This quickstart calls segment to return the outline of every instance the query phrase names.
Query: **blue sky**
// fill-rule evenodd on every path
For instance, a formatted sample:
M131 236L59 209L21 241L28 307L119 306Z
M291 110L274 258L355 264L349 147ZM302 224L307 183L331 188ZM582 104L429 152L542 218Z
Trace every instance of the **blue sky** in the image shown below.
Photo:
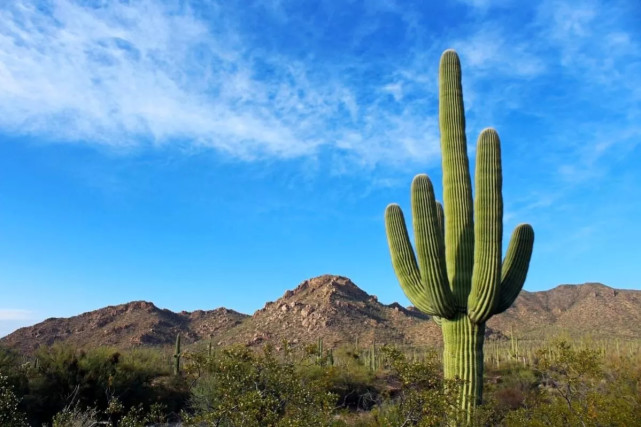
M345 275L381 301L408 304L392 271L384 231L383 210L394 201L409 211L409 184L416 173L429 173L441 194L437 86L438 60L443 49L456 48L462 60L469 152L473 162L476 138L482 128L494 126L501 136L504 168L505 243L516 223L531 222L537 235L526 290L545 290L562 283L601 282L619 288L640 288L641 194L641 6L638 1L569 0L536 2L473 0L441 2L377 0L359 1L125 1L17 0L0 4L0 328L0 335L50 317L63 317L140 298L173 310L211 309L222 306L250 314L307 278L326 273Z

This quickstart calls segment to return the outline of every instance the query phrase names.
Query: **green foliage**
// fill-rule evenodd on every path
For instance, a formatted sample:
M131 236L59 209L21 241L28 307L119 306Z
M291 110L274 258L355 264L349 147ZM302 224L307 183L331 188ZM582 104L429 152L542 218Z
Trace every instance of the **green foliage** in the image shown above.
M20 399L15 394L13 388L5 375L0 374L0 425L7 427L22 427L28 425L26 415L19 409Z
M52 423L52 427L95 427L99 421L100 423L100 415L98 410L94 408L81 409L76 406L72 407L67 407L53 417Z
M184 354L180 377L172 374L172 350L145 349L118 353L111 349L98 349L84 352L63 346L39 350L37 363L10 355L0 359L0 425L15 426L37 425L70 426L141 426L180 422L187 425L309 426L441 426L464 421L481 426L634 426L641 417L641 353L628 351L606 352L612 345L561 341L543 345L537 350L530 344L519 344L519 353L529 353L527 357L509 358L513 343L507 342L493 350L503 352L505 361L497 368L489 360L485 403L476 407L473 413L456 412L460 381L445 379L436 350L382 346L375 349L379 365L374 372L364 356L370 349L355 349L352 343L332 351L334 363L318 363L318 343L292 349L286 344L277 351L270 347L260 350L238 347L220 348L213 352L204 344L200 350L191 349ZM54 395L57 387L64 389L58 396Z
M297 375L305 380L313 383L336 396L336 408L365 411L380 403L382 385L376 383L375 373L370 370L367 362L363 359L361 354L350 348L342 347L331 353L334 364L318 364L309 359L309 355L298 363L296 369Z
M206 365L201 369L202 375L196 381L192 389L191 406L194 412L194 416L186 416L185 423L190 424L207 423L208 425L229 426L244 425L253 426L298 425L329 425L335 396L325 391L315 381L306 381L298 376L290 354L285 354L282 361L278 360L272 348L268 346L259 355L244 347L234 347L224 350L215 357L205 361Z
M56 344L49 348L40 348L28 362L12 359L11 364L6 360L3 368L17 386L16 390L22 398L21 407L28 416L28 420L31 425L41 425L52 421L54 416L58 416L58 423L62 425L71 423L70 419L79 420L80 426L83 419L90 419L96 415L111 418L107 411L109 403L116 398L123 406L123 410L141 404L146 408L156 402L166 404L168 412L177 411L183 406L187 396L187 386L164 379L170 377L166 356L156 350L139 350L123 352L107 348L101 348L89 351L78 350L70 346Z
M439 363L435 354L431 354L421 361L408 361L406 356L396 348L384 346L382 350L386 366L390 369L390 376L400 382L400 389L393 398L377 408L373 411L376 425L387 426L438 426L445 425L447 421L446 416L455 404L457 396L455 382L444 380L440 371Z
M566 425L589 426L636 426L641 418L641 403L638 392L639 378L631 377L630 372L623 372L618 367L606 374L601 354L598 350L586 348L577 350L565 341L560 341L551 347L537 352L538 359L535 365L535 371L539 377L541 388L537 401L530 406L508 413L505 419L505 426L533 426Z
M162 404L155 403L157 404L152 404L148 411L141 404L133 406L121 417L117 423L118 427L144 427L150 425L160 425L166 423L167 419L166 412L166 407Z

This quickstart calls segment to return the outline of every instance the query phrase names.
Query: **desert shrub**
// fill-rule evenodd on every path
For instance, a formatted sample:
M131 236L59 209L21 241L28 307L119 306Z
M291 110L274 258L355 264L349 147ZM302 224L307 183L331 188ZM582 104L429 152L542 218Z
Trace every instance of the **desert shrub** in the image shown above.
M335 396L325 390L316 381L307 381L297 374L291 355L285 354L281 360L276 357L271 347L267 346L261 353L255 353L251 350L243 347L232 347L217 353L215 357L207 358L204 366L198 370L203 373L196 381L192 389L191 403L192 415L185 415L185 423L190 424L207 423L207 425L230 426L264 426L287 425L292 426L329 425L334 404Z
M69 417L80 419L95 409L102 419L118 419L133 407L141 407L147 412L154 403L164 404L168 411L179 412L188 396L188 386L183 383L178 384L170 376L161 350L139 350L128 352L122 352L108 348L99 348L88 351L76 349L71 346L58 344L38 351L25 374L28 382L24 395L23 405L29 416L29 421L33 426L52 422L55 415L59 424ZM109 405L115 399L123 406L122 414L109 414Z
M626 426L637 425L641 415L641 407L637 391L638 383L626 372L618 370L607 371L600 352L592 348L577 349L564 341L560 341L545 349L538 351L534 368L539 376L540 382L538 400L533 404L508 413L503 421L506 426L548 426L552 425L603 426Z
M429 354L423 360L415 361L409 361L401 351L393 347L384 346L381 350L384 354L385 368L389 370L388 383L399 383L399 389L387 400L373 410L376 425L387 426L439 426L447 424L448 416L456 418L458 414L452 413L452 408L456 407L455 384L444 380L436 354Z
M8 427L22 427L28 425L25 413L22 412L19 408L20 399L15 394L12 386L5 375L0 374L0 425Z
M52 427L95 427L100 420L100 415L97 409L93 408L88 408L82 409L76 406L71 407L67 407L55 415L52 420Z
M358 410L365 411L380 403L382 398L380 390L385 387L372 371L363 363L358 354L348 347L340 347L334 350L332 357L335 362L331 365L326 362L320 364L316 359L315 352L306 352L307 357L303 358L297 365L297 374L307 381L311 381L336 396L336 409Z
M29 374L29 383L28 390L24 397L25 405L27 407L31 423L37 425L51 420L53 416L67 408L76 408L81 409L91 406L96 397L96 383L100 374L93 375L85 380L87 372L82 365L86 353L78 352L70 346L55 345L49 348L40 348L36 354L37 366Z
M455 405L454 387L444 381L437 353L418 353L412 348L376 347L377 369L372 369L352 347L339 347L319 358L318 349L301 347L291 350L286 344L277 352L268 346L259 351L237 346L212 350L193 348L185 351L182 375L172 375L170 350L148 349L121 351L106 348L84 351L68 346L55 345L28 358L0 350L0 426L24 425L85 426L99 422L122 426L141 426L183 421L183 425L256 426L300 425L355 426L445 426ZM611 354L607 347L555 342L531 353L527 360L516 359L487 368L485 402L472 414L474 425L490 426L634 426L641 417L641 356L627 351Z
M500 368L490 366L486 367L485 389L483 405L479 409L479 418L486 418L485 425L496 425L511 411L532 406L538 404L540 396L540 389L541 379L539 374L529 366L517 361L513 361L502 364Z

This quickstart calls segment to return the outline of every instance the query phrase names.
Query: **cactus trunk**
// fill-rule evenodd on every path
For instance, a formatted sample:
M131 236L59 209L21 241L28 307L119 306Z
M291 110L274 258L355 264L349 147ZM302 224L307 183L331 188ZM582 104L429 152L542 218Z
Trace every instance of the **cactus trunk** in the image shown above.
M458 391L459 408L464 410L466 414L471 414L473 407L481 402L483 381L483 349L485 329L485 323L475 324L464 313L458 313L453 320L443 319L441 324L444 343L443 358L445 379L453 380L458 379L463 381Z
M442 55L439 73L439 112L442 152L444 208L436 201L431 181L427 175L417 175L412 182L411 195L416 252L411 245L403 214L398 204L390 204L385 211L386 228L392 263L401 286L408 298L418 309L431 316L442 329L444 341L444 373L446 379L459 380L458 400L468 424L471 420L472 408L482 401L483 351L485 323L492 316L508 309L517 297L524 283L531 258L534 234L530 224L520 224L513 232L505 259L501 261L502 251L503 215L501 154L499 137L495 129L485 129L480 134L476 149L475 196L473 200L466 141L460 63L457 54L449 49ZM452 421L460 425L458 416Z

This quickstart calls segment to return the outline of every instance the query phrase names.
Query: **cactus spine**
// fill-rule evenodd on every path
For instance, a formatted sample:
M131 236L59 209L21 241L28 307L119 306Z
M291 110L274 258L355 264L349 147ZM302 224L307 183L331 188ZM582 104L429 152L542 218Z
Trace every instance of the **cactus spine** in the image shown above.
M528 224L520 224L513 232L505 259L501 262L503 213L502 196L502 175L499 137L494 129L484 129L478 139L475 178L475 200L473 201L465 132L465 122L462 93L460 61L455 51L447 50L442 54L439 71L439 115L442 155L444 209L435 199L432 183L426 174L417 175L412 182L411 197L416 256L410 242L402 211L397 204L390 204L385 211L386 230L393 265L400 284L410 301L423 312L432 316L441 327L444 340L444 374L446 379L463 379L458 398L460 406L470 417L472 408L482 400L483 350L485 323L493 315L507 310L518 296L526 277L531 256L534 237L533 228Z

